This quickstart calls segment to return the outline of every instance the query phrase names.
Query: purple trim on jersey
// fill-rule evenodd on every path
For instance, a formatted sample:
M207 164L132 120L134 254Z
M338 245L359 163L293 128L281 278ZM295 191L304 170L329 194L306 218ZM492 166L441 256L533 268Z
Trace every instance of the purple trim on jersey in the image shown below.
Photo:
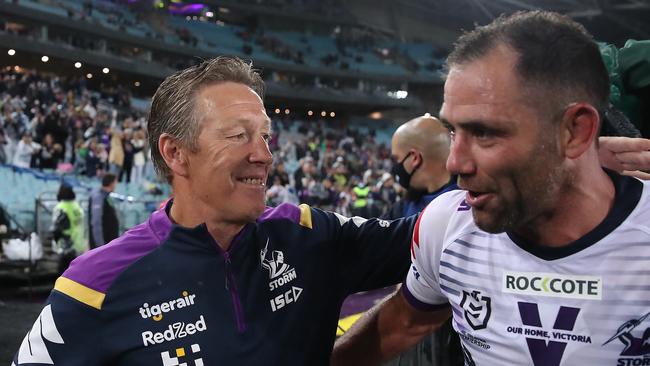
M112 283L123 270L142 257L159 247L171 230L171 222L165 210L161 209L151 214L148 220L141 224L134 227L116 239L105 245L90 251L75 259L62 276L100 292L105 293Z
M259 223L270 220L288 219L295 223L300 223L301 212L299 207L288 203L284 203L274 208L267 207L264 212L257 220L258 224Z
M429 304L421 301L414 297L414 296L409 290L407 286L406 281L402 282L401 290L402 294L409 304L418 310L428 312L445 309L451 305L449 303L439 304Z

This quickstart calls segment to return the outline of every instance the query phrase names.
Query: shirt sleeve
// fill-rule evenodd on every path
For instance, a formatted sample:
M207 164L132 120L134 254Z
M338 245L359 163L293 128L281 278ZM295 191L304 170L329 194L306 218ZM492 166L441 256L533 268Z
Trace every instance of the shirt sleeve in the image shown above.
M100 366L110 357L106 346L107 342L103 337L105 327L101 323L100 310L76 300L54 289L45 306L34 323L31 329L24 338L18 350L13 359L12 366L33 366L46 364L53 365L82 366ZM57 286L61 283L57 280Z
M408 270L410 262L409 249L411 235L417 216L413 216L396 220L367 219L359 217L348 217L335 213L312 209L314 214L322 219L327 220L329 229L329 239L333 241L338 269L339 280L343 287L344 295L380 288L400 283L404 278Z
M450 218L450 214L446 200L434 200L420 215L414 229L411 245L411 267L401 290L404 296L410 304L417 309L424 311L432 311L447 306L448 301L441 288L439 281L439 271L440 259Z

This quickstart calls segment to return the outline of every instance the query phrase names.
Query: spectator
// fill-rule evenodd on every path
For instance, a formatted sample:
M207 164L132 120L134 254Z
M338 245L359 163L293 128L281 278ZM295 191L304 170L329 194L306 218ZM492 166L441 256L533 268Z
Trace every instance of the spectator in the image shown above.
M145 149L146 143L144 130L139 129L134 132L134 137L131 143L132 143L134 149L133 162L132 181L137 184L142 184L144 177L144 167L146 162L145 157Z
M39 169L56 169L58 164L63 159L62 153L63 153L61 145L55 143L52 135L48 133L44 137L42 143L41 148L38 153L38 165Z
M409 121L400 126L393 135L391 153L396 164L393 165L393 174L401 187L407 191L406 199L395 203L384 218L391 219L408 216L421 211L437 196L449 190L457 189L456 178L451 176L447 171L445 166L449 150L449 142L448 131L436 118L422 116Z
M77 201L75 200L76 196L72 188L66 184L62 184L57 195L57 204L53 210L53 238L55 242L55 251L60 255L58 269L59 273L63 273L73 259L77 256L85 252L88 248L84 235L84 215L83 210Z
M116 176L110 173L106 173L102 178L101 187L93 191L89 200L89 215L90 249L95 248L103 245L118 237L119 233L119 223L115 206L109 194L114 191L117 184Z
M118 129L114 129L111 131L110 148L108 159L109 167L109 172L117 176L120 176L124 165L125 155L123 144L124 137L122 131Z
M31 133L25 132L17 146L16 150L13 157L13 164L19 167L26 168L30 168L36 156L40 152L41 145L33 141Z

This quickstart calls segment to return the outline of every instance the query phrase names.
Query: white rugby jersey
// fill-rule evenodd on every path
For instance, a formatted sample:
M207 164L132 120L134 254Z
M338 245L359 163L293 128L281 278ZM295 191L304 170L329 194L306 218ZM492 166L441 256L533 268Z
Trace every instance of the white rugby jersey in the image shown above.
M470 207L464 201L465 191L453 191L440 196L427 207L416 224L412 246L413 264L402 290L411 305L422 310L433 310L450 305L453 313L453 326L460 336L467 365L622 366L650 365L650 185L633 178L610 174L616 188L615 203L609 214L600 225L576 242L561 248L546 248L534 245L511 233L492 234L482 231L474 224Z

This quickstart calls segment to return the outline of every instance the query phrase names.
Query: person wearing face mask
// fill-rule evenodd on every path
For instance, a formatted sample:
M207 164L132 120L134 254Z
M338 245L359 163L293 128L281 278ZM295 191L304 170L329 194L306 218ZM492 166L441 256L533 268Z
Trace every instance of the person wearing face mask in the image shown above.
M406 190L406 195L405 199L395 202L382 219L394 219L409 216L419 212L438 195L451 190L457 189L456 178L446 171L445 165L449 151L449 138L448 131L439 120L431 116L425 115L411 120L400 126L393 135L391 145L391 155L395 162L392 172L400 186Z
M450 146L449 132L436 117L425 115L410 120L400 126L393 134L391 145L391 155L395 163L391 172L395 179L406 192L406 197L393 203L382 219L391 220L419 213L436 197L442 193L457 189L456 177L448 173L445 166ZM464 364L458 337L452 330L450 322L446 323L440 330L423 340L414 347L385 364L391 366L412 365L425 366L455 366ZM353 295L344 301L340 330L347 330L363 311L395 290L394 285L386 288Z
M384 215L383 219L395 219L421 212L434 198L443 193L458 189L455 176L449 173L446 168L446 161L449 154L450 139L448 131L437 118L426 115L412 119L401 125L393 135L391 143L391 155L395 163L391 172L396 180L406 191L405 198L394 203L388 212ZM387 364L393 366L406 365L420 365L455 366L464 364L458 336L452 331L451 323L447 322L441 329L427 337L411 349L392 360Z

